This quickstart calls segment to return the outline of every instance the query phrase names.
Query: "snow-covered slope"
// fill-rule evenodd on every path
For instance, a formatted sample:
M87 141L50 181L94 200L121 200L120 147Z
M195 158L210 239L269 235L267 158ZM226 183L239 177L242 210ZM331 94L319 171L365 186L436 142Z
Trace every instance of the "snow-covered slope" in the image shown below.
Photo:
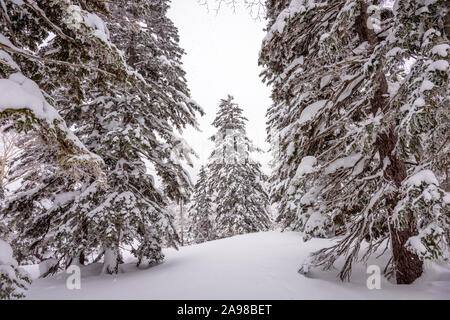
M297 269L309 252L330 244L330 240L314 239L305 244L298 233L288 232L282 233L275 231L244 235L197 245L183 247L178 251L167 249L165 262L152 268L138 269L132 264L122 265L123 272L116 276L100 275L101 264L82 268L81 290L67 290L66 285L67 274L61 274L51 278L35 280L27 295L28 299L450 299L450 269L448 265L427 264L425 274L414 284L407 286L399 286L382 279L380 289L369 290L366 285L367 275L365 265L356 265L350 282L342 282L337 279L337 270L325 271L313 270L308 277L297 273ZM382 259L369 261L369 264L379 264L382 270L386 261ZM130 258L125 262L132 262Z

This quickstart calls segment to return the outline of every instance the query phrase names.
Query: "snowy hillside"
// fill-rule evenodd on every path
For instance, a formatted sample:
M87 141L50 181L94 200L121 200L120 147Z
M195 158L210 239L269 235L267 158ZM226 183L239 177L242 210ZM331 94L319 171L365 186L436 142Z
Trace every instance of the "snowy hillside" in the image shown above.
M450 269L448 265L426 264L424 275L412 285L396 285L382 278L381 289L369 290L366 285L366 266L359 264L355 266L351 281L342 283L337 278L338 269L327 272L313 270L307 277L297 273L297 269L309 252L330 244L330 240L315 239L303 244L300 234L292 232L271 232L250 234L183 247L178 251L165 248L166 260L155 267L137 270L134 264L121 265L122 272L117 275L99 275L102 268L101 263L82 268L81 290L68 290L66 286L67 275L63 273L50 278L34 280L26 299L450 299ZM376 260L370 260L368 264L379 264L382 269L386 261L382 258ZM37 269L33 266L26 269L32 273ZM134 258L128 256L126 263L132 262ZM338 261L337 268L342 265Z

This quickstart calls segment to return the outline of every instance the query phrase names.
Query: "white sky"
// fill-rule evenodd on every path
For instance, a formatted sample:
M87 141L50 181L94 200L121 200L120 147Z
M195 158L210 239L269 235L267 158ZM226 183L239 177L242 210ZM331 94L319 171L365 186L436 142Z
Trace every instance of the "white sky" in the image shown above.
M269 87L263 84L259 76L261 69L258 65L258 56L262 40L265 35L263 29L265 25L265 21L255 21L243 7L238 7L235 14L230 8L223 6L217 16L214 11L208 12L205 7L198 4L197 0L172 0L171 8L168 14L178 29L180 37L180 46L187 52L183 59L183 63L192 97L204 110L206 115L199 119L201 132L191 129L186 130L183 134L183 138L193 147L200 157L194 161L195 167L191 172L194 183L199 168L202 164L206 164L213 145L209 138L216 130L211 124L217 111L220 99L225 98L227 94L231 94L244 111L244 115L248 118L247 131L248 135L258 147L267 150L265 123L265 115L267 108L271 103ZM253 156L263 164L264 171L268 171L267 163L271 156L267 153Z

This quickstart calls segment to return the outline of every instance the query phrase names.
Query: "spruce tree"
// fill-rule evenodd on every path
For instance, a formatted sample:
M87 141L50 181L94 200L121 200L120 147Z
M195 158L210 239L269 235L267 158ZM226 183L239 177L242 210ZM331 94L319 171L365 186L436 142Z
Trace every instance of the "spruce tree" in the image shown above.
M216 215L214 225L215 236L219 238L229 237L234 235L268 230L270 226L270 219L267 211L268 197L263 184L264 176L260 169L261 165L250 157L252 152L258 151L246 135L245 124L247 120L242 114L243 110L234 102L232 96L228 96L226 99L222 99L219 105L219 110L212 125L217 128L217 133L210 139L216 144L209 160L208 167L209 177L208 181L209 191L216 206Z
M37 213L34 200L39 197L45 199L46 185L51 179L45 181L47 174L55 174L64 179L69 179L74 184L84 180L104 181L104 174L101 168L104 164L102 159L88 149L72 132L69 125L58 112L65 105L60 101L67 101L76 96L76 88L87 71L94 73L109 74L102 66L90 64L94 51L98 57L109 57L102 46L97 46L96 50L90 51L91 45L84 46L74 38L73 22L69 20L71 3L67 2L39 1L17 1L1 0L0 6L0 122L4 133L15 135L19 134L19 148L26 148L26 152L22 152L15 156L8 165L8 178L16 179L26 172L22 189L10 197L1 201L0 226L0 239L11 241L13 246L17 236L26 239L21 223L15 219L32 219L30 213ZM9 275L2 274L0 281L0 297L11 298L21 297L29 279L18 270L16 261L9 255L1 262L3 270L9 270ZM19 259L31 249L35 243L29 236L25 246L14 246L14 255ZM46 44L55 34L60 41L51 54L45 50ZM91 35L92 28L82 28L78 34L92 40L90 44L95 44L98 37ZM55 89L70 88L66 93L65 99L57 100L50 90ZM10 205L17 206L17 211L8 209ZM17 198L18 193L22 193L23 202ZM78 27L84 25L83 21L79 21ZM2 249L9 245L4 244Z
M6 0L6 5L2 7L4 16L8 18L1 28L11 41L1 48L16 55L22 78L26 76L35 80L35 88L39 86L45 90L45 95L57 108L69 126L75 126L64 114L80 104L83 99L91 99L90 92L103 90L111 83L121 82L127 71L120 53L109 41L108 32L102 20L96 15L83 9L71 2L62 2L42 1L38 3L31 1L18 2ZM74 173L70 175L67 166L59 167L62 158L50 148L42 148L42 143L36 142L12 165L19 170L24 166L34 166L34 170L24 180L19 190L4 206L3 214L11 226L16 227L16 233L11 242L20 263L26 258L36 262L33 258L43 259L50 246L54 246L54 227L61 223L61 216L57 216L55 207L62 206L79 187L93 181L103 186L105 185L104 176L98 178L82 174L82 162L87 156L78 156L80 160L72 165ZM89 114L83 111L79 116L86 118ZM8 77L18 78L17 72ZM71 145L66 143L63 149L68 149ZM47 134L41 140L48 141ZM102 159L96 155L99 161L103 163ZM43 108L48 110L48 105Z
M46 149L46 155L41 162L51 163L75 179L90 176L96 176L100 179L102 160L93 153L89 152L69 128L67 124L57 111L60 106L46 94L46 86L50 87L56 83L70 86L69 80L74 78L72 73L69 78L59 74L55 77L55 71L60 67L79 71L94 70L101 72L107 72L95 66L90 66L79 61L63 61L44 55L39 51L50 35L56 33L68 41L75 41L71 37L64 33L69 25L64 19L68 4L59 3L53 6L51 12L41 10L37 3L33 1L12 1L2 0L0 8L0 89L2 93L0 99L0 119L3 130L9 132L31 133L40 149ZM51 19L59 20L60 27L52 23Z
M330 268L338 258L345 257L345 263L340 275L343 280L350 277L352 263L361 259L365 260L386 242L391 248L390 268L399 283L412 283L422 272L422 260L425 256L444 259L448 248L448 236L441 230L448 230L448 217L444 214L447 205L443 188L442 160L447 139L442 129L449 120L441 115L448 101L443 93L448 85L448 64L430 62L421 58L416 60L410 73L405 67L404 59L420 56L441 60L433 51L440 52L449 44L445 31L445 1L437 1L432 4L425 4L420 1L401 2L392 10L379 7L375 1L333 1L307 2L295 1L268 1L269 25L259 62L266 67L263 78L273 85L273 106L268 111L268 129L270 142L274 145L277 165L272 178L272 198L279 204L280 218L286 227L304 231L306 239L312 236L332 237L343 234L336 245L316 252L301 270L306 271L309 265ZM420 101L418 86L423 86L424 80L433 81L433 86ZM429 157L419 156L418 145L425 141L422 146L429 147ZM359 252L364 239L369 243L360 257ZM431 124L437 125L438 131L431 135ZM439 42L443 45L432 50Z
M209 191L208 180L209 176L206 169L203 165L200 169L197 182L196 182L192 198L192 204L189 209L189 213L190 225L188 233L190 238L195 243L201 243L207 241L214 240L215 237L213 231L213 219L214 215L212 199Z
M384 47L377 53L388 71L393 74L398 60L404 59L412 62L411 70L402 81L392 100L394 121L398 124L398 142L394 150L407 166L406 176L402 183L401 192L403 196L394 209L395 220L393 222L395 229L400 230L396 239L399 243L396 245L405 247L422 260L448 260L450 256L449 252L450 234L449 196L448 161L450 134L448 128L450 120L447 110L450 103L448 93L450 71L448 57L450 50L450 30L448 24L450 13L447 1L437 1L433 3L426 3L419 1L399 2L395 5L396 20ZM394 251L393 265L406 265L412 268L410 255L395 255ZM413 220L415 216L417 235L412 236L408 231ZM403 283L408 283L407 275L397 274L397 278L403 278Z

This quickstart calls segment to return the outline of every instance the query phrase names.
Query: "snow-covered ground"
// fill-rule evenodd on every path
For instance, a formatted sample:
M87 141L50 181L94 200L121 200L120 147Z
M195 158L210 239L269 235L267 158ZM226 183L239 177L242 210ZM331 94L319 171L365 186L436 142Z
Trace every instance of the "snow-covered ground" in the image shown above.
M330 240L316 239L304 243L298 233L273 231L262 233L250 234L184 247L178 251L171 249L165 249L166 258L164 263L147 269L138 269L132 264L122 265L123 272L116 276L100 275L101 264L84 267L82 271L81 289L70 290L66 288L67 275L63 273L47 279L35 279L27 295L27 299L450 299L450 266L426 263L426 270L423 276L412 285L396 285L382 278L381 289L369 290L366 285L367 275L365 265L355 265L351 282L342 282L337 279L338 270L324 271L314 270L307 277L297 273L297 269L309 252L330 244ZM377 260L372 260L367 264L379 264L382 270L386 260L381 258ZM126 262L133 262L128 257Z

